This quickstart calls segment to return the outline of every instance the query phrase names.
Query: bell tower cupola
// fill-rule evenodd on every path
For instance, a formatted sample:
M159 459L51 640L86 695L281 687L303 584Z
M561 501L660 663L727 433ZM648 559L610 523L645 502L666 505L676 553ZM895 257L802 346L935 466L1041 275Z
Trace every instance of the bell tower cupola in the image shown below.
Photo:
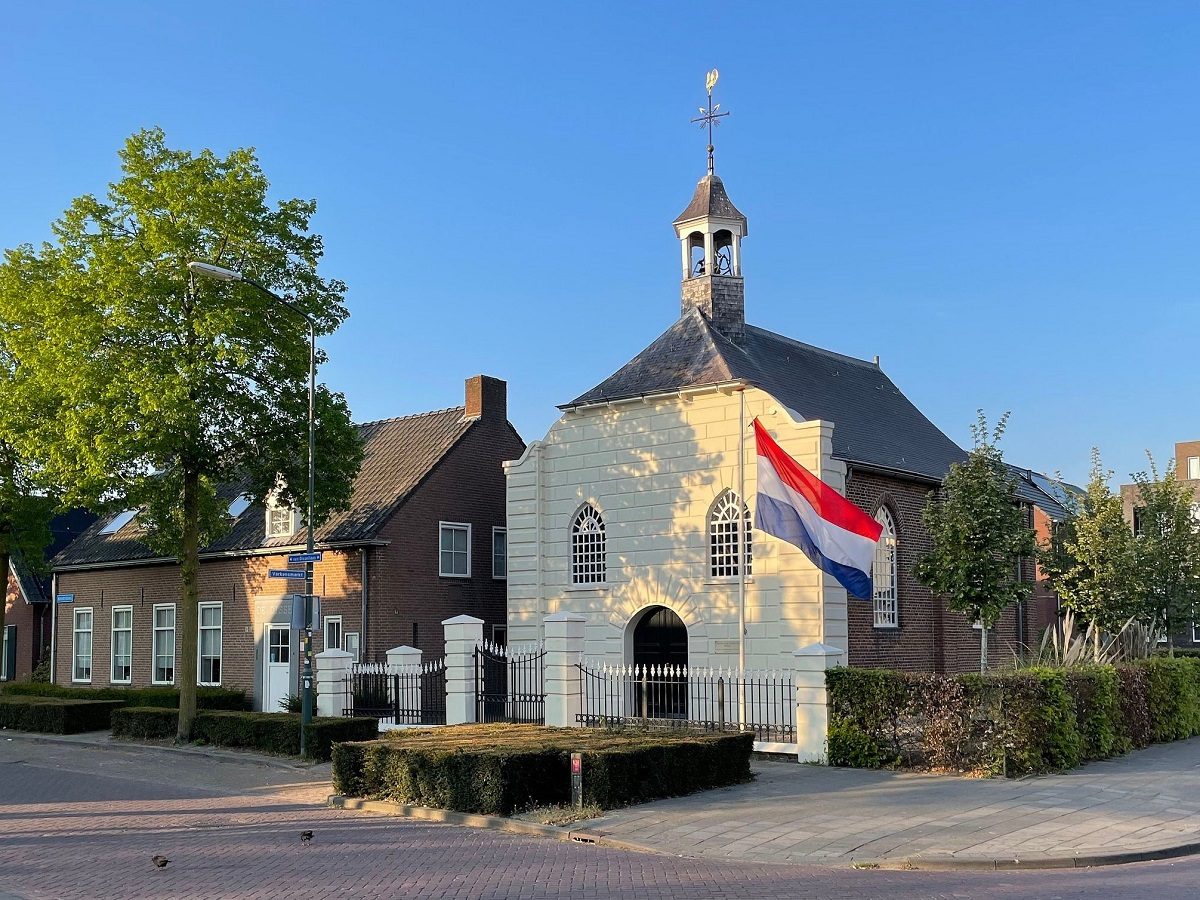
M701 116L693 120L708 129L708 174L701 179L689 204L673 223L681 248L682 267L681 312L686 315L693 307L698 308L718 331L736 342L742 338L745 324L741 242L748 232L746 218L731 201L714 169L712 129L727 112L718 112L720 106L712 104L712 89L718 79L715 69L707 74L708 107L701 109Z

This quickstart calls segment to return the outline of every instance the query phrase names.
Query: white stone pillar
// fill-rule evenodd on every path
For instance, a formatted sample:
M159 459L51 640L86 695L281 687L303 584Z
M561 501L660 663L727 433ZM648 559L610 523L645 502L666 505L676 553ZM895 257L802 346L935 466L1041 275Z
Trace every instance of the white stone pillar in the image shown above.
M714 236L711 232L704 233L705 276L709 276L715 274Z
M471 723L476 720L475 648L483 640L482 619L462 615L443 621L446 653L446 709L448 725Z
M400 667L419 667L422 660L422 651L407 645L403 645L386 651L386 661L389 669Z
M826 681L826 671L843 663L843 650L819 642L794 651L795 722L799 762L827 762L828 707Z
M690 233L682 239L682 258L683 280L687 280L691 275L691 243Z
M732 275L740 277L741 273L740 242L740 236L734 232L732 239Z
M560 612L544 618L545 634L545 722L546 726L575 727L580 724L577 717L582 710L580 691L580 671L578 667L583 653L586 616L578 613Z
M351 706L350 681L353 658L352 654L338 649L329 649L315 655L314 659L317 702L316 715L324 717L334 716L339 717L343 716L346 709Z

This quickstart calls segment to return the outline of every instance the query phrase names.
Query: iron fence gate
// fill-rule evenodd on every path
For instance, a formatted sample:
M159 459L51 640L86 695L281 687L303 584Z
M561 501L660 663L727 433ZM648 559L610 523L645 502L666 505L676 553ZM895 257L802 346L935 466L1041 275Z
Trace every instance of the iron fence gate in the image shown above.
M795 691L790 672L744 672L732 669L708 669L682 666L628 665L620 666L580 663L580 712L576 720L584 726L611 728L628 726L716 731L753 731L760 742L789 743L795 742Z
M477 699L476 721L484 723L501 722L545 724L544 659L546 650L539 644L527 649L511 648L485 641L475 647L475 679Z
M444 658L412 666L396 667L381 663L354 663L350 677L349 704L342 714L378 717L383 724L404 725L446 725L446 664Z

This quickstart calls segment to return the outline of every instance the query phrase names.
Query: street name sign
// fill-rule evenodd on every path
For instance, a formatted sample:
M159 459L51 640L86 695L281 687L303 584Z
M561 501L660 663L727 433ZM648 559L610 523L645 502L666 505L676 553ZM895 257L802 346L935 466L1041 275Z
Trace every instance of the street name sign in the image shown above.
M305 579L307 574L304 570L280 569L271 569L268 576L272 578L291 579Z

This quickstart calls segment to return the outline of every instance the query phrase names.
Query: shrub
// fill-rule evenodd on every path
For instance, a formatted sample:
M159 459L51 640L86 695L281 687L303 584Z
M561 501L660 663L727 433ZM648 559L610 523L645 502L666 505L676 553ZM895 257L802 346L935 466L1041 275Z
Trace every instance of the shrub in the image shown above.
M899 764L901 760L900 724L902 716L909 705L912 679L902 673L885 669L857 669L840 667L828 671L826 677L829 701L830 736L829 755L831 764L869 767L873 768Z
M1132 746L1122 726L1123 715L1117 671L1110 666L1081 666L1064 670L1067 690L1073 702L1077 727L1082 742L1081 749L1082 760L1100 760L1128 751Z
M1144 666L1120 666L1117 671L1120 711L1120 729L1122 742L1130 748L1144 748L1153 742L1153 731L1149 706L1149 676Z
M85 699L121 700L125 706L179 708L179 690L172 687L135 688L131 687L69 687L55 684L37 683L10 683L1 688L2 695L19 696L32 696ZM198 687L197 692L197 705L199 709L245 710L248 706L245 690L217 687Z
M1200 693L1198 689L1200 661L1184 658L1156 657L1138 662L1136 666L1145 669L1148 682L1148 702L1151 736L1156 743L1186 738L1200 732Z
M107 729L110 723L110 714L122 705L116 701L14 696L0 696L0 727L26 731L59 734L68 734Z
M301 717L295 714L203 710L198 712L193 725L193 740L216 746L248 749L294 756L300 753L299 733ZM312 720L306 731L306 754L310 759L329 760L332 746L339 741L368 739L378 734L378 720L371 718L345 718L319 717ZM134 707L114 711L112 723L114 736L129 739L168 739L176 736L178 721L177 710L151 707Z
M861 768L881 768L900 765L902 761L898 753L889 753L887 748L883 747L875 734L866 731L854 722L844 719L836 719L831 718L828 730L828 760L830 765Z
M749 762L753 744L753 734L667 734L630 731L612 732L507 725L457 727L432 731L402 731L371 742L337 744L333 750L334 789L345 795L378 797L408 803L500 816L533 807L558 805L570 802L570 753L582 752L584 802L606 808L746 781L750 778Z

